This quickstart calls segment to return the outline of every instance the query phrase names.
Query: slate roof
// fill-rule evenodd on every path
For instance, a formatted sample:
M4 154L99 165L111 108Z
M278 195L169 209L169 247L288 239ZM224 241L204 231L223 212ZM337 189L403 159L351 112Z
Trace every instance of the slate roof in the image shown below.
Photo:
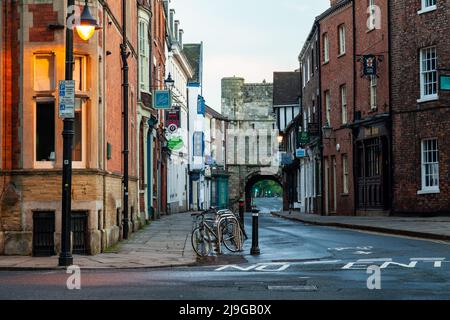
M188 81L191 83L199 83L199 85L202 81L201 76L202 78L202 69L201 71L202 65L202 43L198 43L200 44L184 44L183 47L183 53L187 59L190 65L193 69L194 73L193 77Z
M274 72L273 91L273 106L280 105L299 105L299 98L301 95L301 76L300 72Z

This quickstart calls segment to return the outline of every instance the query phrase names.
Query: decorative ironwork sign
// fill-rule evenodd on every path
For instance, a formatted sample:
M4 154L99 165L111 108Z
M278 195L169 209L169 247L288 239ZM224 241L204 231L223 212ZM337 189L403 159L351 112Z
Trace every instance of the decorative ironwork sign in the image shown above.
M172 110L168 110L165 112L165 116L166 128L168 128L172 125L174 125L178 128L182 127L181 126L180 119L180 111L179 107L176 107Z
M366 76L376 76L377 74L377 57L374 55L364 55L363 58L363 74Z

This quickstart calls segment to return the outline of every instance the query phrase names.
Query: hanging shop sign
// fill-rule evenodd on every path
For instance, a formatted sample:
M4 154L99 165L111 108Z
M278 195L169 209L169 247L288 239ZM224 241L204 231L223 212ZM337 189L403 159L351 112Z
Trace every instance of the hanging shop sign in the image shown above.
M364 55L363 58L363 74L366 76L376 76L377 72L377 57L374 55Z
M172 106L172 98L171 91L169 90L155 90L153 96L153 107L156 109L170 109Z
M440 75L440 82L439 80L440 86L440 90L443 91L450 91L450 75Z
M175 107L174 109L168 110L165 111L165 125L168 130L173 133L174 132L179 128L181 127L180 115L180 111L179 107Z
M197 104L197 114L201 115L205 115L205 104L206 106L205 99L200 95L198 95Z
M298 158L302 158L306 157L306 150L302 148L298 148L296 151L296 157Z
M298 139L299 139L299 143L302 144L306 144L310 142L310 136L309 132L299 132Z
M193 133L193 154L194 156L203 157L204 151L204 133L199 131Z
M184 145L184 143L181 137L173 137L168 140L168 148L172 151L176 151L182 149Z

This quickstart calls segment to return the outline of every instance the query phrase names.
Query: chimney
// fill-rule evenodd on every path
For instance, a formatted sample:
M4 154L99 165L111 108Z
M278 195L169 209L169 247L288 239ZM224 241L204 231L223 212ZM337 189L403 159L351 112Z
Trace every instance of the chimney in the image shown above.
M171 35L173 38L177 36L176 35L174 31L174 21L175 11L174 9L170 9L170 19L169 17L170 31Z
M330 5L331 7L335 5L339 0L330 0Z
M178 39L180 49L183 50L183 33L184 33L183 29L180 29L179 32L179 41Z
M176 41L179 41L178 36L179 38L179 26L180 22L179 20L175 20L175 24L174 35Z

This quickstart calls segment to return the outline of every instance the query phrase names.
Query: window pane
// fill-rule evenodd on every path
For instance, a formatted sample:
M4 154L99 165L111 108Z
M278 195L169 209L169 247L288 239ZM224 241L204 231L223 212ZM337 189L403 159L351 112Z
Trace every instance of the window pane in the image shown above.
M82 57L75 57L74 61L73 78L74 82L75 80L75 89L78 91L83 91L83 62L82 64L83 60Z
M75 117L74 122L74 131L75 133L73 141L72 157L72 161L82 161L82 115L81 104L80 100L76 99L78 100L76 104L80 106L78 108L76 107Z
M50 91L54 90L54 55L37 55L35 58L34 81L34 91Z
M36 161L54 161L55 157L55 131L54 108L54 102L47 102L45 103L37 103L36 108Z

